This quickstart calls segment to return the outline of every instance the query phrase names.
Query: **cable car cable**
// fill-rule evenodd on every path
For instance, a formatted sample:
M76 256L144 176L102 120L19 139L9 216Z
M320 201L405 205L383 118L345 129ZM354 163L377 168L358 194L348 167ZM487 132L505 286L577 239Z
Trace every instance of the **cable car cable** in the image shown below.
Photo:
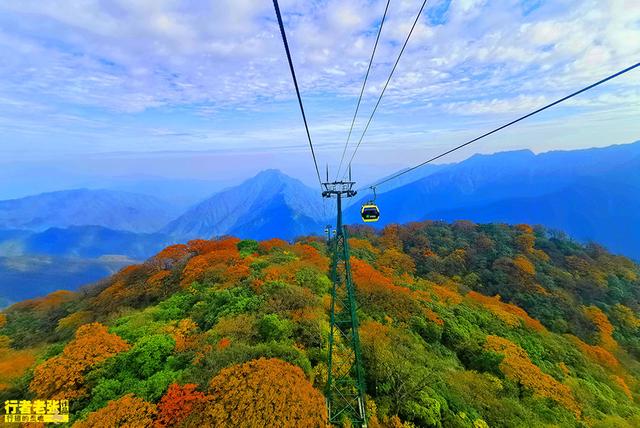
M382 90L371 114L353 153L349 161L349 164L352 164L353 160L364 137L368 129L386 90L401 58L403 53L418 22L424 8L428 0L424 0L421 7L418 12L410 30L406 38L398 56Z
M287 40L282 18L277 0L273 0L273 2L279 26L288 61L300 108L308 140L312 155L319 184L322 189L322 181L320 177L319 170L316 157L311 138L309 129L297 80Z
M604 83L628 72L636 68L640 67L640 62L635 64L592 84L555 101L499 127L494 129L449 150L430 159L393 175L369 187L373 189L385 183L432 162L488 136L530 117L580 94Z
M390 0L387 0L387 2L377 34L368 66L359 96L356 107L350 127L348 135L342 154L335 180L337 181L345 156L350 139L361 102L372 64L379 41L381 33L386 17L390 2Z

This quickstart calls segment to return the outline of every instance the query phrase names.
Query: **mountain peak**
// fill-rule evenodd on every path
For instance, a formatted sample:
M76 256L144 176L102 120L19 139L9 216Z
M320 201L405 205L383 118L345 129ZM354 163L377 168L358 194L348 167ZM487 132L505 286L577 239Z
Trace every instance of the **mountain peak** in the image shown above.
M246 186L281 186L284 184L296 183L300 181L294 178L287 175L281 171L277 169L267 169L262 171L257 174L241 183L239 187Z
M267 169L261 171L247 181L252 180L278 180L283 181L294 180L294 178L286 174L278 169Z
M254 178L257 177L284 177L291 178L278 169L271 168L269 169L263 170L258 173Z
M291 177L276 169L266 169L236 186L218 193L197 205L166 226L163 230L173 236L182 239L217 236L233 233L243 236L250 234L254 236L275 236L289 239L301 234L312 233L321 228L316 222L323 208L321 196L297 179Z
M517 160L524 160L533 158L537 155L530 150L526 149L519 150L505 151L487 154L483 154L479 153L475 154L470 157L464 162L473 161L479 161L492 160L496 161Z

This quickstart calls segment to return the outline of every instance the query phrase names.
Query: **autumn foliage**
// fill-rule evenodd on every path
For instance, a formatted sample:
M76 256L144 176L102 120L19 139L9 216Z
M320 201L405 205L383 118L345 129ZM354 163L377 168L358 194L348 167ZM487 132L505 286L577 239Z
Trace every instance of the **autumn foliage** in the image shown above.
M323 396L309 383L301 369L278 359L260 359L223 369L210 383L209 393L214 399L204 407L202 423L206 426L221 427L251 427L264 426L297 427L325 427L327 423L326 407Z
M47 312L59 307L63 304L72 301L77 295L71 291L63 290L57 290L43 297L23 301L14 305L15 309L27 308L39 312Z
M183 244L172 245L167 247L158 253L152 258L157 259L170 259L175 261L179 259L188 255L190 250L188 246Z
M462 302L463 297L457 290L455 284L449 284L437 285L433 285L430 290L436 295L438 300L443 303L449 305L456 305Z
M193 413L194 408L206 404L211 398L206 396L205 394L196 390L197 384L187 384L185 385L171 384L167 391L158 404L157 409L158 413L153 426L157 428L164 427L172 427L177 426Z
M193 282L208 279L223 284L231 285L236 283L249 275L249 267L244 259L240 255L235 245L229 245L234 241L226 240L207 247L200 245L202 252L205 247L207 251L194 257L189 260L182 273L181 286L186 287L190 286Z
M108 333L107 328L98 323L82 325L77 331L74 339L64 349L62 355L54 357L37 366L34 371L34 376L30 386L31 391L38 396L54 399L71 399L83 396L87 393L84 383L84 374L87 369L129 348L128 344L116 335Z
M608 350L598 345L592 345L588 344L574 336L569 336L570 340L576 345L587 358L595 362L608 369L619 367L620 363L614 354Z
M515 305L502 302L500 296L489 297L474 291L470 291L467 295L467 297L479 303L492 312L508 325L512 327L518 326L522 323L528 327L536 331L541 332L545 330L544 326L537 320L531 317L521 308Z
M513 263L516 268L524 275L531 275L529 276L535 275L535 268L533 264L525 257L521 255L519 255L514 258Z
M6 344L0 343L0 390L8 388L11 382L19 378L34 364L36 359L35 352L32 350L14 350L7 347ZM0 342L2 338L0 335Z
M640 266L594 244L582 245L538 226L429 221L387 226L381 232L365 226L349 227L350 263L355 292L370 427L445 427L486 428L490 426L640 426L637 370L640 353ZM331 307L330 248L324 238L309 237L290 242L279 240L199 239L167 248L145 262L125 268L110 277L75 293L60 291L13 305L0 312L0 397L71 399L73 423L80 427L327 426L324 392L328 378L327 357ZM335 334L333 364L347 361L346 338Z
M193 320L187 318L179 321L174 325L166 326L168 327L164 330L171 335L175 342L175 349L180 352L194 349L198 346L201 339L201 335L199 332L198 327Z
M144 274L148 273L147 266L137 265L131 265L123 269L110 278L109 284L93 299L92 303L93 309L100 313L113 311L122 306L131 306L136 300L141 298L148 299L148 296L154 293L155 285L147 284L148 277Z
M618 346L612 335L614 329L607 316L603 311L594 306L591 306L583 309L586 315L595 325L597 329L599 342L605 349L613 350Z
M500 365L500 368L506 376L515 379L527 388L529 388L539 395L552 399L565 407L577 416L581 413L580 409L570 389L547 374L543 373L540 368L533 364L526 352L520 347L507 339L497 336L491 335L487 337L485 349L493 351L505 356Z
M117 428L121 427L134 428L151 427L156 414L156 406L141 399L132 394L128 394L118 399L108 402L107 406L95 412L90 413L86 420L77 421L72 428L92 428L96 427L107 428Z
M277 238L273 238L260 242L259 247L260 252L264 254L272 251L276 248L281 249L285 249L289 247L289 245L286 241Z
M213 240L196 239L188 242L187 245L190 251L194 252L200 255L208 253L214 251L232 251L237 250L237 245L240 241L240 239L233 237L226 237L221 239Z
M297 243L292 246L292 252L297 255L299 259L304 261L308 265L324 270L328 269L328 265L329 259L326 255L322 254L317 248L311 245L301 243Z
M366 262L352 257L351 262L352 277L356 287L358 297L361 305L371 307L382 309L387 312L403 318L406 318L416 311L416 303L409 288L394 285L393 281L382 273L374 268Z
M631 390L623 377L615 375L613 375L612 378L614 381L621 389L624 393L629 399L633 400L633 396Z

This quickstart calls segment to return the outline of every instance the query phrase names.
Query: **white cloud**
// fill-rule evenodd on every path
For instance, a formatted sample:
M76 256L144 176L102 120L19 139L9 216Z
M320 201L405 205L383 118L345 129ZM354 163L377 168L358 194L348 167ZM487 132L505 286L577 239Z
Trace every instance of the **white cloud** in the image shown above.
M152 107L206 102L213 105L250 104L257 98L290 96L291 90L279 36L269 2L247 0L206 3L170 1L110 2L94 0L74 3L26 0L2 4L8 19L16 18L25 24L15 24L3 32L2 48L16 59L0 71L5 93L20 85L27 91L37 88L61 101L127 111L139 111ZM530 91L527 81L535 81L536 89L547 83L560 90L618 65L622 58L632 58L640 53L639 8L624 0L563 2L543 7L524 17L518 1L497 2L468 0L452 2L445 25L431 27L421 20L389 90L389 98L401 103L443 97L443 105L460 96L479 97L479 87L493 95L508 98ZM283 7L295 61L306 93L349 95L357 94L384 2L329 0L321 2L284 2ZM421 2L404 1L392 3L371 82L379 88Z
M477 101L454 103L447 104L443 106L449 112L466 115L472 115L492 113L500 114L503 113L525 113L536 109L550 102L543 96L525 96L521 95L516 97L508 99L493 99L485 101Z
M149 148L206 142L241 144L243 140L262 141L278 146L304 146L304 135L297 121L294 126L283 125L284 119L299 120L298 112L283 112L283 104L296 109L291 81L271 2L260 0L219 0L207 2L188 2L176 0L87 0L79 2L23 0L0 3L0 48L4 54L0 69L0 128L17 133L74 133L86 139L97 129L105 133L100 148L126 140L127 134L146 138L137 147ZM426 18L421 19L393 78L369 134L372 141L395 140L415 140L417 133L446 128L453 120L500 120L504 115L525 113L640 59L640 2L628 0L548 0L527 15L519 0L453 0L442 24L430 25ZM344 138L384 7L385 0L282 0L281 5L301 88L310 114L313 134L325 148L336 147ZM422 1L418 0L392 0L362 108L365 117L382 87ZM637 105L640 69L634 75L608 83L602 90L581 96L566 105L578 113ZM164 111L188 109L192 115L211 119L210 128L186 130L187 126L118 124L101 116L130 117L155 109ZM247 119L247 130L227 127L223 119L230 110ZM254 120L261 113L278 114L279 121ZM434 1L426 6L431 11L440 4ZM163 137L172 142L156 146Z

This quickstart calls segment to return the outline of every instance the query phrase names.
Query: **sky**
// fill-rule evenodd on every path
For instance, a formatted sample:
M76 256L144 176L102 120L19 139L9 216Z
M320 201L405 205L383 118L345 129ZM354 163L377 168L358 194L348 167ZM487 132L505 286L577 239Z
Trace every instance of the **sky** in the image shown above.
M78 1L0 0L0 199L83 185L108 185L109 180L135 180L156 177L210 182L213 188L242 180L266 168L278 168L312 186L317 182L272 3L266 0L86 0ZM635 0L429 0L353 163L354 178L366 183L419 162L626 67L640 61L640 2ZM320 167L335 173L345 142L386 0L281 0L280 5ZM623 144L640 140L640 73L639 69L441 160L455 162L474 154L527 148L539 152ZM352 138L357 141L422 2L418 0L392 0Z

